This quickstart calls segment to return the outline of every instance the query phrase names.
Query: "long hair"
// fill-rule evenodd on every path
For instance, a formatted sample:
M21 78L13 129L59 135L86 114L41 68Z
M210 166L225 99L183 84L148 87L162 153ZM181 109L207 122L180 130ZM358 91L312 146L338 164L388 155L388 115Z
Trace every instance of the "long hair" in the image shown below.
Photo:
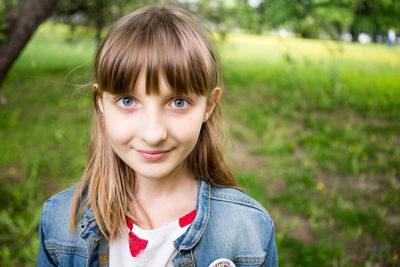
M103 116L97 105L97 98L105 91L114 94L121 94L133 91L142 70L145 74L146 93L159 93L159 77L164 79L169 87L178 94L193 92L200 95L209 97L214 88L221 86L220 72L216 55L210 42L188 12L178 7L143 7L122 18L114 24L98 50L95 60L95 80L98 84L98 90L94 90L94 102L96 109L94 116L94 126L88 151L88 162L72 201L70 225L71 229L75 229L77 221L88 206L92 208L95 219L102 234L110 241L125 228L125 215L134 218L131 206L135 184L135 172L119 158L113 150L106 134ZM220 111L217 105L208 120L202 124L198 141L187 159L192 174L197 178L219 187L238 187L231 168L224 157L220 126Z

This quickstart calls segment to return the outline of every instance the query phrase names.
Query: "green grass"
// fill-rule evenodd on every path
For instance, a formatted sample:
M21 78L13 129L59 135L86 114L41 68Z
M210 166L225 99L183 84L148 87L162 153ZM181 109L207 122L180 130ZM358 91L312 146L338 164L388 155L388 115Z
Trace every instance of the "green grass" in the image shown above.
M390 49L383 45L340 44L322 41L239 35L229 35L227 42L216 45L221 52L222 70L225 86L223 111L228 120L228 126L237 143L246 151L239 160L247 167L237 169L238 180L248 193L260 201L269 211L275 222L280 266L389 266L399 264L400 244L400 116L400 46ZM0 181L3 185L0 189L0 266L34 266L38 245L37 228L43 201L56 192L76 182L84 168L92 105L90 86L92 75L91 65L95 46L94 41L83 36L72 41L65 26L46 24L40 28L12 69L1 91L8 103L0 105Z
M254 157L243 155L243 161L250 160L257 156L266 162L265 167L239 176L249 193L255 195L269 210L276 223L278 248L281 266L365 266L377 264L383 266L399 263L400 237L400 181L398 173L400 162L400 120L400 48L390 49L382 45L334 44L322 41L235 35L226 43L221 45L226 102L225 113L234 121L239 119L246 128L233 127L232 132L239 142L247 144L248 153ZM254 136L245 135L253 130Z

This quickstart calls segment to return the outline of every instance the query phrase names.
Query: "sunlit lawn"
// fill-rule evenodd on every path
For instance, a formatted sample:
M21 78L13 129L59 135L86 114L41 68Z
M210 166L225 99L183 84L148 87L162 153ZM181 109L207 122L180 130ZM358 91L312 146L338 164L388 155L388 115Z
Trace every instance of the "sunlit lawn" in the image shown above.
M400 48L390 49L382 45L337 44L326 41L314 41L246 36L233 36L228 43L221 45L224 78L226 89L226 113L231 120L243 122L231 124L231 131L238 141L237 147L251 154L242 156L247 165L257 163L245 171L238 171L250 194L254 193L268 209L275 220L277 231L277 239L281 265L324 266L346 266L372 264L389 265L399 261L400 245L400 182L398 173L400 160Z
M230 35L227 42L216 45L221 52L225 92L223 109L234 142L230 144L230 153L236 162L238 177L242 186L268 209L275 222L280 266L358 266L399 264L400 244L400 148L400 47L390 49L382 45L336 44L331 42L242 35ZM95 44L90 38L84 37L67 41L67 28L46 24L35 36L10 73L2 91L8 103L0 105L0 228L0 266L34 265L38 243L37 226L43 201L52 194L76 182L79 178L85 163L86 145L90 128L90 115L92 104L89 84L92 78L91 65Z

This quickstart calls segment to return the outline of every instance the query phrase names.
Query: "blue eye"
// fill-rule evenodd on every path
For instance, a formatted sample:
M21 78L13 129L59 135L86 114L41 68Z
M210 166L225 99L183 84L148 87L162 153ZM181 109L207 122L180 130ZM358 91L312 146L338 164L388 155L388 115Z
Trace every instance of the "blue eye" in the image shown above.
M129 97L124 97L120 98L117 102L120 106L127 108L134 106L136 103L136 102L133 98Z
M178 99L174 99L172 102L172 106L175 108L184 108L188 105L189 105L188 101L184 99L180 98L176 98Z

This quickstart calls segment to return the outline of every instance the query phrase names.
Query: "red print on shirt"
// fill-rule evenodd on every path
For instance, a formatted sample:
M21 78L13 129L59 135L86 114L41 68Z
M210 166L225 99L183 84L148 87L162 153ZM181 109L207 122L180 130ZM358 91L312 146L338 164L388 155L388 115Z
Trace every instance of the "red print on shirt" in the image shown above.
M130 229L129 234L129 246L132 257L136 257L137 256L144 251L148 244L148 240L142 239L134 234L132 231L134 225L131 219L127 217L126 218L126 224L129 229ZM192 223L196 215L196 210L193 210L193 211L179 219L179 226L182 228Z
M142 239L138 237L131 231L129 233L129 242L130 252L133 258L139 255L140 253L144 251L144 250L147 246L148 242L148 240Z
M133 227L133 223L127 216L126 219L126 223L129 229L130 229L129 236L129 246L132 257L136 257L137 256L142 252L143 252L146 247L147 247L148 241L149 240L142 239L138 237L132 232Z
M184 216L179 219L179 224L181 228L182 228L192 223L196 215L196 210L194 210L188 214Z

